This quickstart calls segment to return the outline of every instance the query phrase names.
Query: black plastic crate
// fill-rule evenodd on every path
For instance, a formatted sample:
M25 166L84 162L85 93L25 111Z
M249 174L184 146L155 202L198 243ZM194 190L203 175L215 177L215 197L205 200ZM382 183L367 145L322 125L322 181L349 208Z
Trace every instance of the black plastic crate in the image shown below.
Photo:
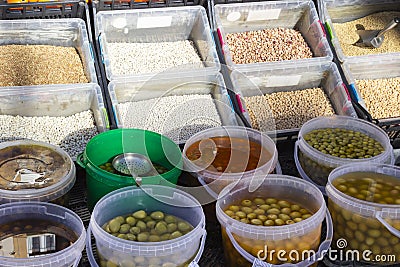
M80 0L68 0L70 1L44 2L16 3L10 4L3 2L0 3L0 18L4 20L9 19L26 19L39 18L43 19L52 18L83 18L85 13L85 2Z
M204 5L207 0L101 0L99 1L93 1L93 5L96 7L97 11L111 10L132 9L148 8L165 7L187 6L200 5Z

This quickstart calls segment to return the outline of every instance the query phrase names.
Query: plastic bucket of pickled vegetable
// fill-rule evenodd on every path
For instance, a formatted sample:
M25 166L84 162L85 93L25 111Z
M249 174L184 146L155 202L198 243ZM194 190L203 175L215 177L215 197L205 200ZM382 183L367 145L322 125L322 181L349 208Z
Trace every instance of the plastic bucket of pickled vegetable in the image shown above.
M354 118L345 116L331 116L329 117L319 117L306 122L301 128L295 145L294 158L297 169L301 177L317 185L324 194L329 174L335 168L347 164L373 163L390 164L394 163L393 149L388 136L382 129L375 125L364 120Z
M256 130L249 128L237 126L227 126L223 127L217 127L204 130L192 136L185 144L183 151L184 169L196 175L199 181L215 199L224 187L230 184L239 182L241 179L255 177L259 175L265 175L276 171L280 172L280 167L278 163L278 153L274 141L266 134Z
M131 176L127 176L109 171L114 171L111 167L112 159L119 154L131 152L138 153L145 155L150 159L153 164L157 164L165 168L166 172L156 176L146 177L142 178L142 184L159 184L172 186L175 185L181 173L182 165L182 157L180 149L173 141L166 137L157 133L145 130L137 129L116 129L98 134L89 141L83 153L77 156L77 163L86 170L87 193L88 206L91 211L95 204L101 197L114 190L127 186L136 185L135 179Z
M346 165L336 168L329 176L328 183L326 187L326 191L328 196L328 205L335 226L334 239L335 248L347 251L351 250L358 251L360 256L358 261L373 263L377 257L384 255L386 261L381 263L389 264L400 263L400 168L395 166L382 164L369 164L356 164ZM367 254L362 253L368 251L372 252ZM366 255L367 258L362 258Z
M180 190L169 187L157 185L145 185L140 187L128 187L117 190L103 197L96 205L92 214L88 229L87 252L89 261L92 267L101 266L169 266L173 267L196 266L202 254L206 237L205 224L205 217L201 205L193 196ZM93 255L90 238L92 233L96 241L97 254L99 258L97 263Z
M70 156L61 148L48 143L29 140L18 140L0 143L0 204L4 203L26 201L35 201L52 202L60 205L67 206L69 201L69 192L75 183L76 177L76 168Z
M30 267L42 266L51 267L65 267L78 266L80 261L85 244L86 232L82 221L79 216L70 210L60 206L51 203L39 202L19 202L0 205L0 266L5 267L19 267L23 266Z
M222 227L222 238L227 266L245 267L243 266L279 266L283 264L287 266L310 266L323 258L323 256L330 247L333 234L333 225L322 194L316 186L304 180L291 176L271 174L266 177L262 176L258 177L261 183L260 187L254 191L249 191L249 178L237 185L231 184L222 190L216 204L216 212L218 220ZM327 228L326 237L321 241L321 228L325 218Z

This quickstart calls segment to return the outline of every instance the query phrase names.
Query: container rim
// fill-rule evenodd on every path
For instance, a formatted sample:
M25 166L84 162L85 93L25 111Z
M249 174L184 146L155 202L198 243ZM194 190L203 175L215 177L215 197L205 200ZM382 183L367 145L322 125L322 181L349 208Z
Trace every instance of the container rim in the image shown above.
M304 123L300 129L298 136L299 145L299 149L305 150L310 157L316 158L320 161L326 162L327 161L337 163L337 161L345 162L350 163L355 163L370 162L379 159L383 157L390 157L393 149L390 143L389 137L387 135L384 130L374 124L367 121L355 118L349 116L337 115L333 115L331 116L323 116L314 118ZM370 158L357 159L343 158L336 157L328 154L324 154L310 145L304 140L303 135L309 132L305 132L304 128L317 123L323 121L351 121L356 124L360 125L364 124L363 126L366 128L372 128L379 132L379 137L387 141L383 143L377 140L383 147L385 151L378 155ZM337 128L348 129L348 125L341 124L341 126L333 127L328 126L326 127L317 127L311 130L327 128ZM320 159L322 155L326 159Z
M58 252L38 257L28 258L12 258L0 256L0 261L2 266L21 266L36 266L35 262L39 262L41 264L47 264L64 262L68 258L72 257L76 254L74 258L76 261L80 259L80 256L84 248L86 239L86 233L84 225L82 219L74 212L62 206L51 203L43 202L36 202L23 201L16 203L8 203L0 205L0 212L1 216L4 216L4 210L6 209L17 208L21 207L30 208L29 212L23 214L36 214L36 212L41 206L47 210L47 208L57 209L64 212L65 219L73 219L75 223L79 223L79 228L81 228L81 233L75 233L78 235L78 239L74 243L68 247ZM59 214L51 214L55 217L61 218ZM34 265L27 265L28 262ZM50 215L47 211L45 215ZM78 253L77 249L81 250Z
M225 214L220 205L223 200L228 196L232 195L246 188L242 182L242 186L235 188L235 184L230 184L223 189L219 195L216 205L216 209L217 217L222 225L225 224L230 227L233 233L243 236L243 232L259 237L274 237L280 239L285 239L306 234L305 229L313 229L322 223L325 218L326 211L327 209L324 198L320 190L313 184L304 180L293 176L278 174L271 174L264 177L259 175L259 179L264 179L262 184L277 185L282 185L284 181L290 182L299 185L305 186L315 198L315 199L320 201L321 205L317 211L310 217L297 223L289 225L277 226L256 226L237 221ZM225 222L221 223L221 219Z
M333 186L332 182L341 176L346 173L357 172L372 172L389 175L391 175L384 171L394 171L400 174L400 167L392 165L386 164L363 163L355 165L351 164L347 164L336 168L332 171L328 177L328 181L327 183L326 190L328 197L333 196L341 202L347 201L345 203L345 205L350 207L354 210L360 211L361 210L366 210L376 212L380 210L388 212L400 212L400 204L384 204L376 203L358 199L354 197L348 195L342 192ZM400 182L400 176L396 177Z
M187 140L185 144L182 152L182 156L184 163L189 169L188 171L200 174L209 178L216 179L221 179L236 180L238 176L251 175L261 175L259 168L265 167L269 165L269 172L271 172L275 167L278 161L278 152L275 143L266 133L258 131L254 129L241 126L220 126L207 129L199 132L192 136ZM271 159L264 164L260 166L255 169L243 172L235 173L222 173L210 171L206 169L200 167L187 158L186 154L187 150L194 142L198 141L197 138L207 133L212 134L208 138L222 136L229 136L229 132L235 130L239 131L242 133L250 133L256 135L261 136L262 140L261 144L264 148L269 144L274 144L274 150L271 154ZM213 133L217 131L224 131L227 133L224 135Z
M193 242L193 239L203 235L205 228L205 217L203 209L201 205L197 199L191 195L179 189L169 187L160 185L144 185L139 187L133 186L124 187L109 193L101 198L96 204L93 210L90 220L90 224L93 234L96 239L99 237L107 240L108 245L112 248L119 249L126 247L131 250L134 247L145 247L147 252L153 252L159 254L158 250L162 247L167 247L172 249L177 244L181 245ZM198 224L188 233L180 237L170 240L155 242L140 242L121 239L106 232L97 222L96 217L97 210L102 203L112 197L123 196L135 191L147 191L147 193L152 193L153 189L166 191L164 189L170 190L173 195L180 194L182 201L182 196L187 200L192 201L192 205L187 207L199 208L201 212L201 218ZM173 205L170 202L166 204ZM163 197L168 196L169 195L164 195Z
M34 188L30 189L12 190L0 189L0 202L3 200L13 201L17 201L20 199L27 200L31 200L40 199L45 196L49 201L53 200L58 197L58 193L62 191L71 189L76 179L76 168L70 156L61 148L52 144L39 141L35 141L27 139L20 140L8 141L0 143L0 150L4 148L12 146L25 145L38 145L44 147L49 148L57 152L62 158L66 160L70 167L68 173L63 177L58 181L60 182L50 185L50 186L37 189Z

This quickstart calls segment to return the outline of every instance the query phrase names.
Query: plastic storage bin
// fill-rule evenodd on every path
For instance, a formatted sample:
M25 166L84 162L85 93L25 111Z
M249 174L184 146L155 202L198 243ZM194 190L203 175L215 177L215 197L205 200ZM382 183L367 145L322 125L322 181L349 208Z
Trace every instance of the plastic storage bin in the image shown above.
M136 102L144 100L153 100L155 107L149 107L149 114L137 114L137 119L146 116L157 116L157 111L156 106L161 97L174 96L181 96L198 94L201 95L210 95L214 103L217 113L212 119L208 118L209 110L201 109L194 111L184 105L194 105L197 99L189 99L184 103L179 103L169 110L169 114L166 122L159 118L160 125L159 129L154 128L151 118L143 118L144 123L143 128L158 132L169 137L177 143L182 144L186 142L189 137L209 125L215 125L220 124L226 126L237 125L236 115L234 111L221 74L210 74L208 75L195 75L183 76L179 78L165 78L156 76L149 80L131 78L122 80L112 81L108 86L116 122L118 128L127 128L122 119L122 113L119 108L119 104L132 103L132 109ZM199 123L205 119L204 125L197 128L190 125ZM186 116L179 111L189 110L191 113ZM214 121L218 114L220 121ZM204 103L205 99L198 99ZM129 105L128 112L132 112ZM178 135L179 131L183 133ZM140 128L138 126L133 128Z
M330 117L320 117L310 120L301 127L295 146L294 157L297 169L302 178L314 183L318 186L321 191L325 194L325 188L330 172L337 167L347 164L376 163L389 164L394 164L394 160L393 149L390 143L389 138L383 130L377 126L364 120L345 116L332 116ZM342 158L322 153L304 140L304 135L316 129L323 129L325 128L337 128L350 130L362 133L372 138L383 146L384 152L376 156L369 158L360 159Z
M320 63L332 61L333 56L321 25L313 2L309 1L265 1L250 3L214 5L214 13L215 21L220 43L226 63L230 67L242 71L249 67L259 67L271 65L276 66L284 64L297 64ZM313 52L313 58L309 59L289 60L247 64L235 64L232 60L226 38L226 33L232 33L271 28L280 28L298 29Z
M125 153L138 153L147 156L151 161L159 164L170 171L159 175L141 178L141 184L159 184L171 186L175 186L181 173L182 165L182 158L179 146L168 138L159 134L149 131L138 129L115 129L100 134L91 139L86 146L85 150L77 158L77 162L86 172L87 194L87 203L90 210L92 210L97 201L102 197L112 191L120 188L137 184L137 181L131 176L123 176L116 173L114 174L100 168L99 166L108 162L116 156Z
M366 0L318 0L318 7L321 20L324 24L327 30L328 37L331 41L336 52L338 59L342 62L350 60L354 60L356 62L361 56L370 59L380 55L380 54L360 56L346 56L344 53L339 41L338 36L332 23L343 23L355 20L377 12L390 11L400 11L400 1L396 0L376 0L378 1ZM387 53L393 56L400 54L400 52L395 52L393 53Z
M22 202L18 203L14 203L4 204L0 206L0 224L4 224L18 220L30 220L34 219L50 221L55 223L60 224L64 227L69 229L77 235L78 239L68 247L57 252L39 256L20 258L16 258L1 256L0 257L1 266L8 267L18 267L22 266L31 267L39 266L60 267L65 267L78 266L80 260L85 246L86 232L82 221L77 214L63 207L49 203L31 202ZM45 247L40 246L41 251L47 249L50 244L45 245L48 238L41 236L42 243L39 243ZM24 241L28 247L28 239ZM22 240L14 240L17 244ZM8 244L2 244L5 246Z
M244 115L251 124L244 97L269 94L279 92L284 92L300 90L310 88L319 87L323 89L327 96L336 114L357 117L348 95L346 88L340 76L337 66L333 63L325 63L327 64L306 66L298 65L288 65L281 68L270 66L257 69L246 69L241 72L236 70L232 72L231 77L236 95L236 100L238 101ZM288 136L297 134L300 128L276 130L277 136ZM282 108L284 113L285 107Z
M208 1L204 0L177 0L171 1L173 0L155 1L140 1L128 0L124 1L114 0L101 0L97 2L99 3L94 3L98 11L108 10L127 9L151 8L164 7L186 6L199 5L203 5Z
M76 168L70 156L63 150L56 146L46 143L27 140L18 140L20 141L0 142L0 171L1 175L0 188L0 203L27 201L35 201L52 202L60 205L67 206L69 201L69 190L73 187L76 177Z
M142 266L150 266L148 262L169 262L168 266L184 266L184 264L190 264L190 266L198 266L197 262L199 261L202 254L206 237L205 224L205 217L201 205L194 197L189 194L177 189L161 186L144 186L140 188L134 187L127 187L112 192L101 199L96 205L92 214L89 227L88 226L87 252L90 264L94 267L98 266L91 251L91 240L90 236L92 232L96 242L97 254L102 256L103 262L109 261L114 262L114 266L124 266L123 261L133 261L136 259L148 263ZM102 229L103 225L110 220L118 216L125 215L141 209L145 210L146 212L161 211L187 221L195 228L192 231L178 238L170 240L158 242L140 242L125 240L113 236Z
M368 111L364 100L356 84L356 80L384 79L395 78L400 78L400 53L397 55L384 55L376 56L372 58L357 58L357 60L346 61L342 66L344 73L349 85L349 89L350 93L354 95L357 102L363 106ZM388 117L386 118L379 118L379 121L384 123L393 121L400 120L400 117ZM377 94L385 94L385 88L378 88L381 89L376 91Z
M67 19L47 19L0 21L0 37L1 35L0 45L9 45L13 44L26 45L51 45L58 46L75 47L81 59L85 74L89 83L97 83L97 79L94 64L94 56L89 41L86 25L84 20L77 18L69 18ZM46 87L50 85L42 85Z
M104 132L107 127L107 117L99 85L90 83L88 84L78 84L69 86L63 85L41 86L15 87L7 87L7 89L0 90L0 115L35 117L39 116L60 117L69 116L83 111L92 110L96 126L98 132ZM74 161L76 155L79 151L70 155ZM18 138L20 134L16 133L10 138ZM77 133L80 137L83 133ZM30 139L36 139L33 135Z
M278 167L278 153L274 141L267 135L253 129L237 126L228 126L226 127L216 127L202 131L192 136L185 144L183 151L184 166L185 170L194 174L209 193L209 194L217 199L219 194L223 188L232 183L235 184L245 178L252 178L261 175L266 175L275 171L280 171L280 167ZM235 164L241 159L246 165L241 166L243 172L231 172L227 171L221 172L210 170L203 166L198 165L189 159L187 153L190 146L201 140L211 140L216 146L223 147L229 146L234 148L231 152L228 164ZM250 160L250 145L250 141L260 144L263 150L257 154L258 158L256 168L245 171ZM241 147L239 142L237 143L229 141L226 145L224 142L218 143L214 142L211 138L216 137L227 137L232 138L237 138L242 139L245 146ZM238 160L239 154L243 157ZM264 162L261 162L261 157ZM201 147L199 144L200 150L201 152Z
M369 202L352 197L341 191L332 184L337 179L346 179L340 177L347 174L365 172L365 177L358 176L353 178L360 180L369 177L369 173L384 174L400 179L400 168L395 166L380 164L350 164L336 168L329 176L328 183L326 187L326 191L328 196L328 205L335 227L334 239L333 244L342 245L337 240L345 240L347 246L339 248L345 251L347 256L349 250L360 252L360 257L362 252L369 251L370 253L364 253L360 260L364 262L359 264L363 266L367 265L372 261L382 255L386 261L382 263L392 266L398 266L400 261L400 247L399 243L400 233L400 205L381 204ZM374 191L368 189L370 195L375 197ZM348 263L354 264L353 261Z
M96 15L96 32L100 45L101 54L108 80L112 80L128 76L139 78L144 76L147 80L156 74L168 77L179 77L186 73L192 73L193 71L206 73L208 72L217 73L220 67L215 45L212 38L209 25L207 18L205 9L200 6L190 6L185 7L177 7L150 9L121 10L106 12L99 11ZM160 73L147 73L123 75L119 75L113 72L111 67L113 63L110 58L110 52L107 43L112 42L138 43L183 41L188 40L193 41L203 63L203 68L192 68L178 67L169 69Z
M321 192L313 185L308 182L295 177L283 175L258 176L260 186L254 191L249 190L248 180L236 186L232 184L228 186L221 192L216 204L216 214L222 228L222 239L227 266L279 266L284 263L277 259L281 258L289 258L288 254L300 256L295 259L293 265L298 267L309 266L321 259L330 247L333 231L333 224ZM244 199L253 199L255 198L274 198L289 201L297 204L312 212L312 216L299 222L288 225L276 226L270 226L250 225L236 220L230 217L224 212L231 205L235 205ZM321 240L321 228L325 217L327 227L326 238ZM313 250L315 254L301 253L305 250ZM301 258L302 254L309 257ZM295 249L298 254L292 253ZM266 259L267 263L261 259Z

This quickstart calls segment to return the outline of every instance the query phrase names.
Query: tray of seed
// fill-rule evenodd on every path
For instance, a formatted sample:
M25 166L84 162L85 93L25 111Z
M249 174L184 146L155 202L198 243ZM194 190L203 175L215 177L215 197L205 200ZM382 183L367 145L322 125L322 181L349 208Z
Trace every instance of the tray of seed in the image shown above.
M237 100L245 117L253 128L264 132L275 130L278 137L296 135L302 125L309 120L316 117L336 114L357 117L337 68L333 62L322 65L302 66L290 65L283 68L267 67L240 72L236 70L232 72L231 77Z
M205 9L200 6L188 6L184 7L176 7L152 9L119 10L113 11L101 11L96 14L96 21L97 37L100 44L101 57L105 67L107 79L112 80L129 76L150 78L155 74L167 77L172 75L179 76L195 71L199 73L217 73L220 66L215 46L210 31Z
M99 1L93 1L95 7L98 11L109 10L132 9L146 8L165 7L188 6L200 5L204 6L208 0L149 0L101 0Z
M198 132L205 129L223 125L228 126L237 125L237 121L221 74L211 74L204 76L189 76L178 79L152 79L148 81L144 80L127 79L123 81L112 81L108 86L116 122L118 128L137 128L154 131L167 136L177 143L182 144L193 135Z
M319 0L318 3L320 17L326 28L330 39L340 61L344 62L348 60L353 60L357 61L358 57L365 57L369 58L383 54L400 55L400 27L396 27L388 31L384 35L384 40L381 46L377 48L367 46L362 42L358 30L381 30L391 21L396 17L400 17L400 0L350 0L352 1L344 0Z
M0 78L0 87L17 86L49 85L54 84L68 84L97 83L97 79L94 64L94 59L91 49L87 30L85 22L81 19L77 18L71 18L67 19L45 19L0 21L0 69L2 74Z
M362 105L373 119L382 127L386 130L391 137L398 136L400 120L400 55L396 56L385 55L373 58L358 58L357 62L349 61L343 64L344 73L349 84L350 93L354 95L356 100Z
M79 0L55 1L44 2L20 1L21 2L16 1L12 3L7 3L11 1L2 0L0 3L0 19L6 20L7 19L21 19L44 18L79 18L83 17L85 10L85 1Z
M107 117L99 85L90 83L72 86L58 85L49 86L11 87L7 90L0 90L0 142L23 139L29 139L48 143L59 146L66 151L74 161L77 155L83 151L88 141L97 134L106 130Z
M228 66L235 69L242 70L248 67L259 67L267 65L272 65L276 66L280 64L293 63L300 64L319 63L331 61L333 56L321 25L313 2L309 1L303 1L299 2L295 1L268 1L266 2L259 2L235 4L229 4L215 5L214 10L215 26L219 36L219 43L222 48L224 58Z

